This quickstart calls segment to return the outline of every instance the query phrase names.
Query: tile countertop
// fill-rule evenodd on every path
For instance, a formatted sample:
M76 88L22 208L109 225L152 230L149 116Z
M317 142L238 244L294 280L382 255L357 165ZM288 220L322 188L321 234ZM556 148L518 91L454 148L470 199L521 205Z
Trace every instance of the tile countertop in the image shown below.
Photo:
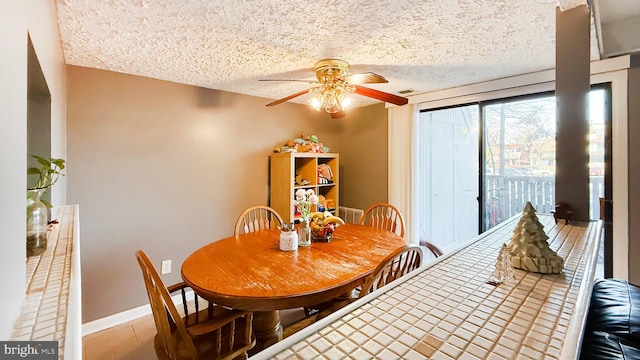
M58 341L58 359L80 359L82 355L81 314L81 293L79 231L79 212L78 205L68 205L52 208L52 214L56 214L53 218L58 220L59 224L49 231L47 249L40 255L27 258L26 263L26 280L27 286L25 299L20 312L14 326L10 340L19 341Z
M420 269L353 303L255 355L251 359L475 359L577 359L596 266L601 230L601 222L577 223L566 225L562 221L556 225L552 216L538 215L549 238L550 247L565 259L564 270L559 274L541 274L515 269L517 280L514 284L493 286L486 283L494 270L498 253L503 243L508 243L520 214L475 238L455 251L425 265Z

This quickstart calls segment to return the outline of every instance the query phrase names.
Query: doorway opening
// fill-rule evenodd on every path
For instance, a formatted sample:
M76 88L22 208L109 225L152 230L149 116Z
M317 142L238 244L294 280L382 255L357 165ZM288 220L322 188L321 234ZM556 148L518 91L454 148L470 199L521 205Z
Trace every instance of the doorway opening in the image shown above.
M35 155L48 159L51 155L51 95L39 61L30 37L28 35L27 81L27 167L40 167L36 160L30 156ZM52 198L49 190L41 197L50 203ZM24 186L26 189L29 184Z

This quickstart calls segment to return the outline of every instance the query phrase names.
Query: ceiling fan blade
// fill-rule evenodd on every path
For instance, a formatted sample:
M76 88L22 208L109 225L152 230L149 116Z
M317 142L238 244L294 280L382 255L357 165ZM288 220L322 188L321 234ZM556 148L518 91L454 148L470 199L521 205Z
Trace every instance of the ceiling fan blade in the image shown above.
M355 93L372 98L397 105L404 105L408 103L408 98L384 92L370 88L357 85L353 85L355 88Z
M381 75L370 72L365 72L367 73L362 73L354 74L343 77L343 80L350 84L357 84L380 83L388 83L388 80Z
M331 118L335 119L344 117L347 114L342 110L335 113L331 113Z
M267 107L274 106L292 99L297 97L308 93L314 90L316 88L311 88L296 93L267 104L266 105Z

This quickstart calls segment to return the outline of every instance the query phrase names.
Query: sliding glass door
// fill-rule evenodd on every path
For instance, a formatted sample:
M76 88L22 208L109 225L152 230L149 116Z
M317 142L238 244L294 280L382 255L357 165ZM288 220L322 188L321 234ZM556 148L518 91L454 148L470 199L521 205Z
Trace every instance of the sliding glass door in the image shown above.
M530 201L538 213L549 213L555 208L555 139L556 129L555 96L549 95L499 101L492 103L486 103L481 105L484 132L483 141L483 175L482 179L483 189L482 205L483 213L483 232L514 215L521 212L526 202Z
M521 212L526 202L530 201L539 213L549 213L555 209L556 129L555 96L550 93L476 103L455 107L422 111L419 116L417 127L418 131L417 154L418 160L417 197L420 241L429 241L447 251ZM589 146L590 160L590 209L592 220L599 217L600 198L605 197L604 174L606 160L605 141L606 118L610 107L606 88L602 87L592 89L590 96L590 122Z
M418 189L418 203L420 224L419 237L420 241L430 241L446 251L476 235L478 228L478 150L479 106L471 105L420 113L418 124L419 140L418 160L419 164Z
M608 142L609 148L607 148L607 125L610 121L610 103L608 89L604 88L598 88L590 91L590 109L589 113L590 119L589 150L590 160L589 164L590 184L589 190L590 196L590 219L601 219L600 199L605 199L605 163L610 163L610 141ZM610 200L610 195L606 197ZM608 161L606 160L608 155L609 157Z

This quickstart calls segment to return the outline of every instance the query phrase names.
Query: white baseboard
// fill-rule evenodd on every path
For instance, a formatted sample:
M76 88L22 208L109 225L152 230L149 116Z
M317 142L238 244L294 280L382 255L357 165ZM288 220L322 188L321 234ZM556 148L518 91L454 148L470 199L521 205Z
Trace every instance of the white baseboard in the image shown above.
M92 321L82 324L82 336L88 335L120 325L125 323L151 314L151 308L149 304L146 304L141 306ZM182 296L180 294L172 296L174 304L178 305L182 304ZM192 290L186 291L186 301L190 301L194 299L194 294Z

